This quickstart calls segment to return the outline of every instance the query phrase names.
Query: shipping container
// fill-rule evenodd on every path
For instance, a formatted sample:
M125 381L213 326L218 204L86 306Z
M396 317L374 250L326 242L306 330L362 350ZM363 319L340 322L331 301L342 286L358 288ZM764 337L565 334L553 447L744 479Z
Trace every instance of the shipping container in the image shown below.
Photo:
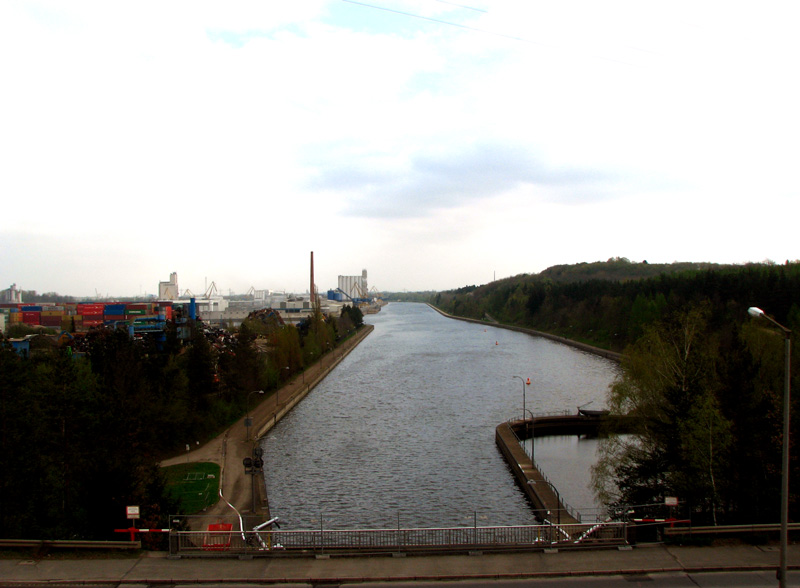
M40 323L42 326L55 327L61 327L62 320L62 316L41 316Z
M147 309L133 309L129 307L127 308L126 309L126 315L134 315L139 316L148 314L147 313Z
M20 309L24 312L41 312L42 310L42 306L40 305L23 305Z
M63 310L43 310L41 313L42 316L59 316L57 317L63 316L65 311Z
M22 311L22 322L26 324L35 325L40 324L41 315L39 311Z

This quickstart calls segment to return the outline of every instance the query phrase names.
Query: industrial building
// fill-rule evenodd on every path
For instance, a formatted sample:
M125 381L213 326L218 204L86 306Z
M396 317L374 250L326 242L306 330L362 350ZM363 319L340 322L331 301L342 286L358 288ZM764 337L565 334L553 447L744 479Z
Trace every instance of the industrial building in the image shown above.
M173 309L191 307L198 317L208 324L221 327L237 327L252 311L269 308L275 311L286 324L297 324L306 319L318 308L325 314L338 315L345 304L359 305L366 312L375 312L380 308L369 296L366 268L360 275L350 276L338 275L338 288L329 290L326 298L318 296L313 279L313 251L311 257L311 283L309 293L301 296L251 288L245 299L226 298L219 293L214 282L199 296L188 290L180 291L177 272L170 273L169 280L158 282L158 299L145 302L121 302L49 303L25 304L22 300L22 292L15 284L0 293L0 331L4 332L15 323L78 332L101 326L139 325L144 329L145 323L169 321L173 318Z
M365 268L360 276L347 276L339 275L337 291L342 293L348 299L354 301L367 301L369 297L369 292L367 280L367 271Z

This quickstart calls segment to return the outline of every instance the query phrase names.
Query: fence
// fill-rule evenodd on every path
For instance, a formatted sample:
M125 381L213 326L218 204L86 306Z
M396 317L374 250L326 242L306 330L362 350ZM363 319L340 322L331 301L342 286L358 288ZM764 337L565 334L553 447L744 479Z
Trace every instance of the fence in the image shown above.
M354 530L288 530L246 531L236 530L236 524L217 523L202 531L173 531L170 536L170 556L268 555L288 553L449 551L529 549L587 545L613 545L624 544L626 540L626 524L618 522L596 524L512 526L506 527L468 527Z
M557 498L559 503L568 514L578 521L582 522L582 513L562 499L560 494L555 486L545 474L535 461L532 452L527 450L523 441L512 426L508 428L512 433L521 447L526 451L526 455L530 459L532 467L537 470L540 475L553 491ZM534 418L538 418L546 416L568 416L571 414L566 411L561 412L543 413L541 414L537 413ZM598 511L596 518L601 517L604 513ZM531 447L533 447L534 440L531 438ZM513 421L509 420L509 424Z

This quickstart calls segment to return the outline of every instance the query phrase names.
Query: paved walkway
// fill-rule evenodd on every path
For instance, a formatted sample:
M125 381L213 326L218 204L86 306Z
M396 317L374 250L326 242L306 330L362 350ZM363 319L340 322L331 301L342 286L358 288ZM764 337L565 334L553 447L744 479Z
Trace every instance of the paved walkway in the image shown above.
M539 552L504 554L394 557L349 557L322 559L311 557L272 557L243 560L229 558L169 560L165 553L149 553L139 558L80 560L0 560L0 577L5 585L12 582L104 582L133 585L209 583L252 584L298 584L341 583L390 580L474 579L483 581L522 578L537 578L678 572L764 570L774 573L778 560L778 546L671 547L651 544L622 551L615 549L593 550L563 550L556 553ZM792 545L789 552L789 566L796 570L800 561L800 547Z
M248 432L244 416L221 435L196 449L163 461L162 466L191 462L213 462L221 466L220 487L222 498L203 515L228 519L232 515L243 515L252 513L265 519L270 516L263 475L252 476L245 473L243 462L244 458L252 455L252 451L259 438L264 435L308 393L374 329L373 325L365 325L358 332L306 370L304 374L299 374L277 391L268 395L254 394L250 395L252 425ZM209 520L196 522L204 529Z

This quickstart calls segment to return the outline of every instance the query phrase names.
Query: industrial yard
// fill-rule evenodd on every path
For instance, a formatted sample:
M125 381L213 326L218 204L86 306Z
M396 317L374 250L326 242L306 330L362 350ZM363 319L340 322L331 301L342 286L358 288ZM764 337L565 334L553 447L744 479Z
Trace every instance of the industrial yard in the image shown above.
M163 330L164 322L182 318L195 318L211 326L221 328L236 328L253 312L267 309L276 315L282 323L296 325L309 317L317 307L324 314L338 315L344 305L358 306L364 314L378 312L382 304L381 295L374 287L370 292L367 282L367 270L356 276L339 275L337 287L328 289L325 296L319 294L313 282L313 253L310 291L299 294L251 288L245 295L223 296L213 281L202 294L180 289L176 272L171 273L169 280L158 282L158 295L147 299L117 300L92 299L73 302L41 301L27 304L23 299L23 294L16 284L0 292L0 330L4 333L17 324L73 333L87 332L92 329L105 327L130 329L131 333Z

